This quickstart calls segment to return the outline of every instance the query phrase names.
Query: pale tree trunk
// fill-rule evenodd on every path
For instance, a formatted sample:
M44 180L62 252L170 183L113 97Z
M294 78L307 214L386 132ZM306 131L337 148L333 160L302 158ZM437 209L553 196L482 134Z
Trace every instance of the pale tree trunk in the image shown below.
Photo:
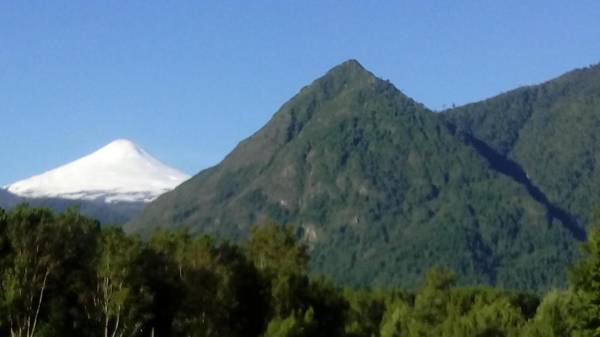
M49 277L50 269L48 268L44 276L41 289L34 318L33 323L30 334L29 333L28 337L32 337L34 336L38 318L46 286L48 275Z
M34 309L35 296L33 293L29 299L29 303L27 306L27 311L22 318L16 317L16 319L12 317L10 319L10 337L34 337L35 335L39 316L44 299L44 296L47 285L47 281L51 271L50 266L46 270L42 279L42 283L37 298L37 302ZM30 283L36 283L36 280L31 280Z
M117 335L119 331L121 314L121 307L119 304L117 307L116 319L114 327L112 332L111 337L117 337ZM120 291L122 290L123 282L120 282L118 286L118 291Z
M112 335L112 337L116 337L119 330L120 319L121 313L120 314L121 309L119 305L117 312L116 320Z
M109 318L109 311L108 306L109 298L108 289L109 281L108 277L105 277L103 281L103 288L104 298L103 309L105 318L104 331L104 337L109 337L109 332L108 330L110 316Z

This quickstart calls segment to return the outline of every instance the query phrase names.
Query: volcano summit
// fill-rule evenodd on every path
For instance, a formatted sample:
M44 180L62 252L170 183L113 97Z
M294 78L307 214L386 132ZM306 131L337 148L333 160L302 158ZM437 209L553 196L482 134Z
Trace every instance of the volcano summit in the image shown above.
M9 192L25 198L55 198L85 200L100 200L108 203L119 202L150 202L161 194L174 188L190 177L163 163L148 153L131 141L124 139L120 139L112 142L93 153L67 164L41 174L16 182L5 187Z

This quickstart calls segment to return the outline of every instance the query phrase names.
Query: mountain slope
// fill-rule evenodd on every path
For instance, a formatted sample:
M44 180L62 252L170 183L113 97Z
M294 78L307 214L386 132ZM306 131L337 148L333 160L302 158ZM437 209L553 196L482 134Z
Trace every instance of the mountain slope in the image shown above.
M159 195L174 188L189 177L157 160L131 141L122 139L114 141L91 154L72 162L47 172L12 184L6 187L8 191L20 196L30 198L53 198L87 200L99 200L107 202L148 202L154 199Z
M526 186L499 171L490 170L489 162L470 146L459 140L441 117L405 96L390 83L377 78L352 60L339 65L301 91L281 108L261 130L241 143L218 165L200 173L174 190L160 197L126 227L130 231L147 232L156 227L189 227L194 230L235 239L245 236L251 225L273 222L292 225L311 246L313 272L329 274L341 281L352 284L416 285L424 270L433 265L448 265L458 271L464 282L486 282L510 287L533 288L560 284L563 280L563 268L573 256L575 242L573 234L560 220L551 216L546 205L532 197Z
M19 197L1 188L0 189L0 208L8 209L9 208L13 207L19 203Z
M97 220L102 224L118 225L122 225L141 212L148 203L136 202L115 202L107 203L101 200L83 200L52 198L26 198L17 196L5 190L0 188L0 208L7 210L12 208L21 203L25 203L35 207L47 207L57 212L63 212L66 208L74 207L82 214Z
M590 223L594 208L600 207L600 196L597 192L600 188L600 136L600 65L590 67L570 72L558 78L539 85L520 88L487 100L447 111L443 114L459 133L467 134L483 142L501 156L518 164L531 182L546 196L549 202L563 209L570 214L580 226Z

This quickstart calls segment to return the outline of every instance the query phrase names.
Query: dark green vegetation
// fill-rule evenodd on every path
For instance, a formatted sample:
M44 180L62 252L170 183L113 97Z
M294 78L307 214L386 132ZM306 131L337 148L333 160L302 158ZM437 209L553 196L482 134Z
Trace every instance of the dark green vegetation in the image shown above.
M21 203L27 203L33 206L40 207L47 207L56 212L61 212L69 208L76 207L81 214L98 220L103 224L124 224L137 214L139 214L146 205L145 203L131 202L122 202L106 203L101 200L96 201L82 200L74 200L58 198L24 198L20 197L0 188L0 208L10 209Z
M282 223L294 228L295 234L309 244L311 272L332 276L337 281L352 285L387 285L417 286L427 269L434 264L451 268L457 272L459 284L488 284L521 289L544 289L565 284L564 269L577 255L577 241L585 238L584 226L598 197L586 198L600 180L600 171L595 170L596 136L600 89L600 67L577 71L541 86L524 88L493 99L440 114L431 111L402 94L391 83L376 78L355 61L347 61L302 90L276 113L266 126L244 141L218 165L200 173L173 191L162 196L125 227L127 231L149 233L154 227L184 228L222 238L244 240L252 226L267 223Z
M512 170L514 174L520 169L528 180L542 193L549 203L571 216L572 226L582 227L590 221L594 207L600 204L600 195L596 192L600 187L600 108L600 65L569 72L556 79L540 85L521 88L478 103L471 104L449 111L444 114L452 125L456 126L457 133L467 134L486 146L497 155L517 164Z
M415 290L357 290L341 288L326 280L308 277L308 247L297 240L292 230L271 225L252 229L248 239L239 245L215 241L206 235L192 236L186 231L157 230L146 240L125 234L118 228L100 228L99 224L70 210L58 215L47 209L18 206L7 213L0 208L0 335L16 337L174 336L279 337L337 337L413 337L443 336L452 337L500 337L504 336L537 337L594 336L600 325L597 314L600 309L600 226L592 231L581 261L572 269L570 287L566 290L553 290L542 297L483 286L456 288L453 273L446 269L433 268Z

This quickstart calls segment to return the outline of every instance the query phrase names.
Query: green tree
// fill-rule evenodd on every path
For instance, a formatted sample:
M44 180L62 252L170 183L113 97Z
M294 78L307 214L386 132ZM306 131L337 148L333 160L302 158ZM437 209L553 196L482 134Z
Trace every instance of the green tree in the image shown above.
M263 337L310 337L315 336L317 331L314 319L314 312L312 308L310 308L303 313L298 314L294 313L285 318L276 318L270 321L266 331Z
M308 266L308 257L307 247L298 241L292 231L291 227L285 227L281 228L273 224L266 225L252 228L250 237L247 243L247 250L249 256L259 270L276 272L283 274L303 274L307 272Z
M524 320L518 307L514 306L508 297L501 297L490 301L479 294L470 309L467 313L461 316L450 316L442 326L442 332L441 336L456 337L514 337L518 336L524 323Z
M582 259L570 270L570 280L572 288L580 307L577 316L577 332L583 336L600 336L600 226L597 225L589 231L587 242L582 245ZM600 223L600 214L597 214L596 223Z
M564 291L552 290L545 295L543 300L539 307L535 316L527 325L524 329L523 333L523 337L555 337L574 336L576 333L577 316L580 315L577 300L572 291Z
M154 295L152 307L153 317L149 324L154 327L156 336L173 336L184 335L181 325L178 321L178 316L187 308L184 304L188 297L184 282L184 250L191 237L187 230L174 231L158 229L151 236L149 242L150 249L144 260L143 270Z
M307 247L298 241L289 227L281 228L272 224L252 228L250 237L246 245L247 254L256 267L263 275L270 288L270 306L273 317L285 318L291 315L295 310L306 309L303 303L306 297L309 281L307 276L308 266L308 258Z
M57 236L61 243L61 262L56 270L54 279L49 284L47 293L48 303L44 311L44 323L40 328L40 335L48 337L77 336L83 337L89 335L87 327L88 319L80 308L81 295L86 293L92 281L93 269L92 270L93 261L96 251L96 240L100 232L99 223L82 215L72 207L62 213L54 215L58 233Z
M410 326L416 322L412 318L412 307L402 299L396 299L389 304L381 322L380 335L382 337L404 337L410 335Z
M424 284L418 291L416 295L414 307L414 314L417 320L430 327L440 324L447 317L447 306L450 299L450 289L456 284L456 277L454 273L448 269L434 267L427 272Z
M90 317L95 320L99 335L106 337L116 337L140 335L146 322L152 317L147 308L153 298L144 282L144 276L139 267L143 249L142 244L139 239L125 235L120 229L110 228L102 231L100 237L94 265L95 279L95 286L89 295L88 300L85 304L90 312Z
M31 337L37 335L39 328L42 310L48 301L47 293L51 283L56 281L60 275L60 268L65 259L70 243L64 241L65 229L49 209L30 208L25 205L20 205L8 214L6 229L6 242L10 248L8 253L4 257L4 267L0 281L0 294L11 337Z
M268 298L263 284L255 267L246 257L238 246L226 242L216 246L212 239L204 235L192 236L186 230L172 231L158 230L150 240L151 247L168 261L163 266L162 278L169 281L176 297L160 300L173 308L171 312L172 332L177 335L190 336L257 336L264 328L266 321L266 310ZM159 300L163 298L161 294L157 294ZM158 313L163 316L170 314ZM156 265L149 267L156 269Z
M369 337L375 335L379 332L379 326L382 320L385 309L385 297L395 297L397 294L381 291L383 290L369 290L365 289L357 291L347 288L344 291L344 296L349 306L346 316L345 328L345 335L352 337Z

